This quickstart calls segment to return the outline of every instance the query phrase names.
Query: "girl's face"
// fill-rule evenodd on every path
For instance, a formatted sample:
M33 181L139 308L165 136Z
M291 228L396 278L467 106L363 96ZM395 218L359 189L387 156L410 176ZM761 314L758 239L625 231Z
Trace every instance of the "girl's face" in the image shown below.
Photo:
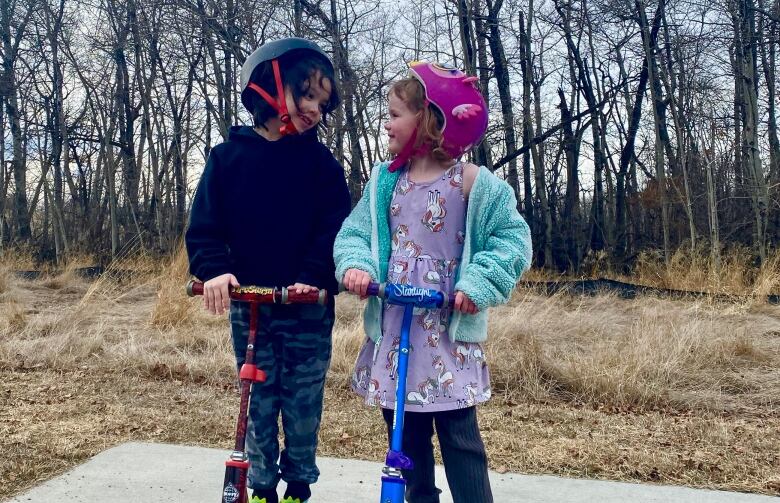
M308 87L296 103L292 90L288 86L285 90L285 96L289 114L292 122L300 134L312 128L317 126L322 117L324 108L330 100L332 85L329 79L325 78L321 78L321 74L318 72L311 77L308 83Z
M405 101L400 98L392 91L389 97L389 118L384 126L388 136L390 153L395 155L399 154L410 139L419 121L419 114L410 110Z

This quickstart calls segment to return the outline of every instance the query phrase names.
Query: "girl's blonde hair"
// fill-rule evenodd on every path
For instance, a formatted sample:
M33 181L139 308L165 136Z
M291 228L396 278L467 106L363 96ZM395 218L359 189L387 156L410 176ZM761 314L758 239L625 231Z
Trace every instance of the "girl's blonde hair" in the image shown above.
M435 106L428 103L423 85L416 78L407 78L395 82L390 86L389 94L393 94L403 101L410 110L420 115L414 144L415 150L425 145L429 146L429 153L433 159L439 162L448 162L454 160L442 147L443 138L442 133L444 125L444 118L440 110Z

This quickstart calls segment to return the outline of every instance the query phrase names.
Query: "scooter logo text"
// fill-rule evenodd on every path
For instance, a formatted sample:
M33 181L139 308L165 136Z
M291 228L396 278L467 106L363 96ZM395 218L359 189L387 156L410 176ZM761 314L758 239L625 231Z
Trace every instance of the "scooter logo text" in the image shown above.
M408 298L417 297L420 302L423 302L429 296L429 292L427 289L419 287L415 287L404 285L396 285L396 291L397 295Z
M223 491L223 503L233 503L237 501L239 496L239 493L235 486L231 483L226 486Z

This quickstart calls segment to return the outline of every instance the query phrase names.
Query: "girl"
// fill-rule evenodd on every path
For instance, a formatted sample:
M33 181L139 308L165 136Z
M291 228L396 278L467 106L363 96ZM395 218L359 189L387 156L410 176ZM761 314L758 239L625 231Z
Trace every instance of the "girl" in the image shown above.
M397 155L391 164L377 164L362 198L337 235L334 251L337 277L349 291L365 297L369 281L405 283L457 293L453 310L426 310L416 314L412 324L403 450L414 462L414 469L403 473L408 482L406 500L415 503L439 502L439 490L435 487L432 436L435 423L447 477L455 503L492 503L486 455L477 424L475 405L490 398L489 375L482 343L487 337L487 308L507 301L519 277L531 262L531 245L528 226L516 210L516 200L511 187L483 167L455 161L480 141L487 127L487 106L474 84L476 78L436 64L414 63L410 65L411 77L392 84L389 94L389 119L385 125L391 153ZM391 434L398 347L403 307L382 305L375 297L369 299L363 318L367 337L357 360L353 389L370 404L379 403Z
M291 286L302 292L322 287L337 293L332 255L333 240L351 206L342 167L316 137L317 124L338 105L333 66L325 53L314 42L292 38L273 41L260 47L247 58L241 70L242 102L253 117L254 126L232 127L228 140L212 149L194 199L186 239L191 273L204 281L204 308L217 315L230 307L233 343L239 369L243 363L249 331L249 309L247 303L229 303L228 286L241 283L268 286ZM267 381L253 385L246 444L249 460L248 487L253 488L252 503L278 503L276 487L281 477L287 482L284 503L301 503L309 500L311 484L320 476L314 460L322 408L325 375L329 366L334 315L332 304L326 307L297 305L261 306L256 353L257 367L266 371ZM277 424L281 410L285 447L280 456Z

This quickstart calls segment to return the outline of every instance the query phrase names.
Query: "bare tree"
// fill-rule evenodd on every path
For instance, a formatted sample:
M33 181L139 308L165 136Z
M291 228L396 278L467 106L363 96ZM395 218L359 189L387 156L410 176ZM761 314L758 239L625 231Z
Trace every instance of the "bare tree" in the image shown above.
M30 240L31 233L27 194L27 184L25 158L22 145L23 141L21 123L21 113L19 105L17 70L16 66L19 53L19 49L29 22L36 8L36 2L32 0L13 0L0 3L0 40L2 44L3 73L0 82L0 89L5 106L6 116L10 124L10 130L12 137L12 169L14 185L14 225L16 229L16 236L19 241L26 242Z

